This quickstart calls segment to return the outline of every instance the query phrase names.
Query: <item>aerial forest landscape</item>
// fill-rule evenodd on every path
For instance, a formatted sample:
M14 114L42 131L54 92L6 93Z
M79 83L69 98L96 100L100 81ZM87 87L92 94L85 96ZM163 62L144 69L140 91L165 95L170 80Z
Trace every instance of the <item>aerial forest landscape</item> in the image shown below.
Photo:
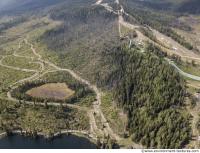
M0 149L200 149L200 0L0 0Z

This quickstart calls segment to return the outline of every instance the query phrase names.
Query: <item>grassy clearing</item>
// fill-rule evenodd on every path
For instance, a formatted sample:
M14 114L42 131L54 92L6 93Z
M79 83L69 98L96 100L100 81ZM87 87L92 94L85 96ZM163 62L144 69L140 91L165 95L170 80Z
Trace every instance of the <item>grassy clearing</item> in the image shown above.
M1 73L0 78L0 95L4 94L8 87L19 80L26 78L34 74L31 72L23 72L19 71L6 68L5 68L1 66L0 67L0 75Z
M0 45L0 55L4 55L2 56L8 55L12 55L14 51L14 49L17 49L18 45L18 41L16 40L12 41L7 41L1 44Z
M60 61L58 55L54 52L49 51L46 45L41 42L37 42L36 40L31 40L33 43L34 47L38 52L44 59L53 63L57 65L59 65L60 62L58 61Z
M13 54L14 50L16 50L17 48L17 54L21 55L22 56L35 57L35 56L32 52L30 46L26 44L25 44L24 40L21 44L21 48L19 49L18 49L18 45L20 41L21 41L26 37L29 42L33 43L34 47L45 59L49 60L50 58L49 59L50 54L49 54L47 49L42 43L41 45L39 41L38 43L38 38L47 30L51 29L61 24L61 22L55 21L52 20L47 17L44 17L40 18L34 18L27 21L19 25L9 29L5 31L5 36L9 36L10 38L14 38L16 34L21 36L23 39L19 38L12 42L12 45L10 41L7 42L2 45L0 43L0 53L1 55L9 55ZM52 54L50 59L54 59L52 57L56 57L53 55ZM3 48L3 54L1 54L1 48ZM7 53L5 54L5 52L7 49ZM54 60L50 60L53 61L55 61Z
M195 15L192 15L188 16L183 16L178 19L185 24L190 26L191 28L192 26L192 31L186 31L178 29L175 29L176 32L181 35L185 37L185 39L195 46L198 47L199 51L200 49L200 39L199 41L200 33L200 17L199 15L193 16Z
M16 52L17 55L31 57L34 59L38 58L34 55L34 54L31 49L31 46L26 44L23 40L21 43L21 48L18 48L18 46L16 46L17 51Z
M68 99L69 97L73 96L75 92L68 87L65 83L48 83L50 84L46 84L32 89L27 91L26 94L27 94L33 97L46 98L50 98L62 100Z
M193 94L195 94L198 90L199 92L200 86L200 81L196 81L187 79L186 82L187 80L187 91L188 91Z
M55 23L58 24L58 23L52 20L47 17L37 18L33 17L31 18L25 22L23 22L23 23L9 29L5 31L4 31L7 35L12 36L18 35L22 36L25 35L29 35L29 33L31 33L35 31L41 30L45 27L48 27L52 25L52 23L55 24Z
M122 37L128 36L129 34L129 32L130 34L132 30L131 29L126 27L122 25L120 25L121 29L121 33Z
M37 52L46 60L50 61L58 65L59 61L57 54L54 52L50 52L47 47L46 45L39 41L41 36L48 30L52 29L61 24L61 22L55 21L52 20L47 17L43 17L45 18L38 19L37 23L38 22L39 23L41 22L46 24L42 24L44 25L39 27L41 28L31 28L26 34L27 37L28 35L28 41L32 43ZM24 52L26 52L26 50L30 50L30 46L25 45L21 45L25 47L21 49L20 49L23 55ZM34 55L30 55L33 56L34 58ZM26 24L31 24L29 23L28 23ZM27 55L29 53L28 51Z
M12 55L10 56L5 57L2 61L3 64L6 65L17 67L24 69L29 69L38 70L40 67L40 65L32 62L34 61L26 58L20 57L16 57Z
M102 102L101 107L103 112L107 119L110 124L111 128L117 133L122 136L123 136L127 122L127 120L126 115L121 112L123 111L120 111L115 105L114 107L113 101L112 94L107 92L102 95Z
M77 103L77 105L86 107L91 108L94 101L96 101L96 95L94 94L90 94L86 96L82 98L81 98L79 103Z
M126 27L122 25L120 25L121 27L121 36L124 37L129 36L131 38L135 38L137 35L136 31Z

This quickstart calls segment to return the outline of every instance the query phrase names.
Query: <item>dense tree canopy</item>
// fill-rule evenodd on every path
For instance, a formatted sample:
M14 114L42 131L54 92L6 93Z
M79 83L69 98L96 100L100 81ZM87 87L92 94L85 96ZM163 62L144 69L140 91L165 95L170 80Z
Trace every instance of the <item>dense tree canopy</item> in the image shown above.
M189 116L179 109L184 104L185 88L185 82L174 69L162 58L155 56L155 52L161 57L165 56L159 54L158 48L150 46L147 47L145 54L140 53L136 48L130 50L125 48L118 49L118 51L114 53L108 53L107 56L113 57L108 60L116 66L112 73L110 75L105 82L113 82L113 93L118 105L123 108L127 112L129 121L128 124L128 129L134 141L139 142L148 147L155 148L180 148L189 141L191 135L190 130ZM113 74L117 74L117 77L112 77Z

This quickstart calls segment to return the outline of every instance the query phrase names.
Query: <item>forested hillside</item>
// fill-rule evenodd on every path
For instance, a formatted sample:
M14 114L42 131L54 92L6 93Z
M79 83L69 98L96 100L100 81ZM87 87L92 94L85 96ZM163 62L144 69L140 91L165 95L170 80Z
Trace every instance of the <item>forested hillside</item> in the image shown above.
M177 11L183 13L198 14L200 13L200 6L199 8L200 4L200 1L198 0L189 0L185 2L179 6L176 10Z
M165 11L158 11L147 8L144 8L142 7L143 5L137 7L136 2L129 0L124 0L126 1L122 1L122 3L126 9L126 11L130 14L135 18L134 22L136 22L141 25L151 27L166 35L167 36L171 37L173 39L183 46L190 50L193 50L195 47L188 42L186 40L183 36L179 35L176 31L173 30L173 28L177 28L182 30L189 31L191 30L191 27L181 22L178 22L177 19L180 15L180 14L173 13L171 12L169 13ZM146 2L145 0L144 5L149 2ZM151 5L154 5L154 3L152 2L153 4ZM161 3L163 2L158 1ZM158 7L161 8L163 7Z
M114 89L114 94L118 102L118 105L123 107L128 114L129 119L128 128L131 134L133 134L133 140L141 143L149 148L180 148L189 141L190 135L189 116L184 116L182 111L178 109L183 106L185 93L185 85L184 81L175 70L161 59L149 53L143 55L134 50L121 49L123 50L118 52L114 55L114 63L119 66L118 73L120 80L117 84Z
M0 33L1 33L6 30L13 27L18 25L26 21L27 19L27 17L23 16L19 16L21 17L17 17L7 22L2 22L4 23L0 24Z
M75 7L64 6L51 10L51 19L63 21L63 24L55 29L47 31L40 39L48 46L49 51L56 53L58 56L60 65L64 67L69 67L79 72L85 77L96 83L100 87L106 90L111 89L118 106L123 109L128 115L128 122L127 129L132 137L133 141L139 142L143 145L149 148L180 148L187 144L191 136L191 132L188 114L180 109L183 105L185 100L185 82L173 68L161 58L157 56L153 53L157 52L156 48L147 47L145 54L141 53L139 48L135 47L128 49L124 43L119 38L117 26L117 16L107 11L102 6L89 6L79 7L71 5ZM148 14L137 10L134 16L142 24L148 24L158 28L162 31L167 31L163 26L166 22L166 28L170 20L175 17L165 16L160 22L160 15L149 18L145 16ZM177 39L186 46L183 40L174 34ZM174 33L169 31L169 34Z
M199 9L200 3L200 1L198 0L145 0L141 1L137 0L127 0L130 1L132 3L136 3L134 4L138 6L136 7L145 7L150 8L156 10L172 12L177 13L182 13L199 14L200 12L200 7Z
M3 15L14 15L29 14L34 13L34 14L38 13L37 11L41 12L48 8L63 2L66 0L34 0L12 0L6 1L8 0L2 0L5 1L4 3L2 2L4 5L3 4L1 8L0 6L0 16Z
M2 37L1 42L7 42L0 46L2 54L0 59L1 71L4 75L1 80L3 86L1 96L11 101L20 103L14 107L17 122L13 122L8 129L13 130L12 124L16 127L21 128L21 116L31 120L29 116L37 111L41 114L45 114L44 119L50 114L54 121L56 116L60 111L63 116L57 123L51 134L58 131L57 126L61 123L67 122L67 124L58 128L59 129L71 128L87 130L89 134L96 138L101 147L101 140L106 141L105 137L122 146L122 140L127 143L125 147L132 146L133 142L145 148L160 148L165 149L184 148L190 141L193 135L191 116L186 105L189 100L186 81L172 65L165 58L176 57L181 60L183 55L186 59L190 54L195 52L194 46L175 29L191 32L193 27L184 24L177 19L184 14L191 13L198 14L199 10L196 6L200 3L196 0L181 0L177 1L169 0L121 0L117 1L105 0L101 3L94 0L20 0L19 3L14 2L0 11L0 16L6 14L11 17L6 21L0 17L0 33ZM66 99L61 99L33 96L27 92L35 88L54 83L64 83L74 93ZM79 109L68 114L63 107L70 107ZM198 54L192 54L191 59L199 58ZM30 72L29 78L25 75L21 78L22 73ZM32 109L25 105L32 104L37 109ZM21 113L24 109L31 114ZM80 120L80 125L76 121L75 116ZM191 61L195 70L195 61ZM40 104L44 104L45 108L40 108ZM13 113L9 110L6 115ZM85 116L82 121L81 113ZM6 69L13 69L12 73ZM2 100L3 107L6 101ZM71 125L73 118L75 122ZM194 10L190 9L195 5ZM39 123L44 122L38 119ZM0 115L5 114L0 111ZM58 107L63 110L56 109ZM2 121L6 121L6 117Z
M47 31L40 39L48 46L48 50L58 55L60 65L64 67L69 67L76 70L80 71L84 75L94 81L94 74L102 69L101 65L98 64L101 62L101 53L106 49L110 49L114 46L119 43L119 38L117 20L117 16L110 12L106 11L103 7L99 6L91 6L86 3L80 6L76 6L76 3L72 3L72 5L68 6L59 7L55 9L51 10L51 15L52 19L62 21L63 23L62 25L52 30Z

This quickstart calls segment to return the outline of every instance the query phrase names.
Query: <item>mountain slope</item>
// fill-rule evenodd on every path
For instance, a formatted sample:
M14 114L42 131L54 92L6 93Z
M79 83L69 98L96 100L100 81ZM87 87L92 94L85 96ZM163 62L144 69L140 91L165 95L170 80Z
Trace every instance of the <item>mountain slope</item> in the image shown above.
M200 3L200 1L198 0L142 0L144 1L136 0L125 0L128 1L131 3L134 3L140 7L145 7L157 10L168 11L173 11L177 13L184 13L199 14L200 12L200 7L199 9Z
M3 36L7 36L12 38L12 34L20 34L20 38L15 38L14 45L10 38L3 38L8 42L0 46L1 53L8 50L9 56L12 52L14 57L16 54L15 48L27 45L23 53L28 54L32 50L34 55L39 56L36 62L40 64L42 69L48 65L47 74L51 69L62 70L67 70L71 72L72 76L81 80L96 92L95 102L91 104L88 99L84 99L84 104L88 105L89 114L94 116L91 126L96 123L101 125L93 126L97 129L108 132L102 134L102 138L107 134L114 138L120 143L121 139L125 141L133 140L131 143L135 142L149 148L183 148L191 139L190 115L185 106L186 104L187 89L185 79L178 73L174 67L169 64L166 58L182 60L163 51L167 49L174 53L179 53L179 50L175 49L174 44L179 46L190 53L194 53L193 47L182 37L175 32L174 28L191 31L191 28L181 23L174 24L180 14L182 8L186 9L187 0L180 0L176 1L170 0L145 0L141 1L137 0L121 0L120 2L112 0L105 0L96 2L96 0L61 0L57 1L49 0L21 0L2 5L6 6L2 12L7 15L16 13L18 16L27 15L26 19L12 22L0 23L0 30ZM120 132L116 130L121 122L121 116L125 116L127 121L123 122L122 129ZM158 36L154 34L159 31L161 34ZM174 40L167 43L164 40ZM115 131L118 137L113 137ZM102 118L104 112L106 120ZM5 46L11 47L9 51ZM38 75L42 74L39 70ZM110 127L114 130L109 131ZM193 2L191 6L197 3ZM104 95L108 95L107 99ZM90 111L91 107L95 107ZM119 124L111 124L114 122Z
M8 15L9 14L13 14L17 13L20 14L22 13L34 11L35 13L35 11L43 9L53 5L57 4L61 2L63 2L66 0L41 0L43 1L39 0L10 0L8 1L4 1L0 2L0 10L1 14L3 13Z

